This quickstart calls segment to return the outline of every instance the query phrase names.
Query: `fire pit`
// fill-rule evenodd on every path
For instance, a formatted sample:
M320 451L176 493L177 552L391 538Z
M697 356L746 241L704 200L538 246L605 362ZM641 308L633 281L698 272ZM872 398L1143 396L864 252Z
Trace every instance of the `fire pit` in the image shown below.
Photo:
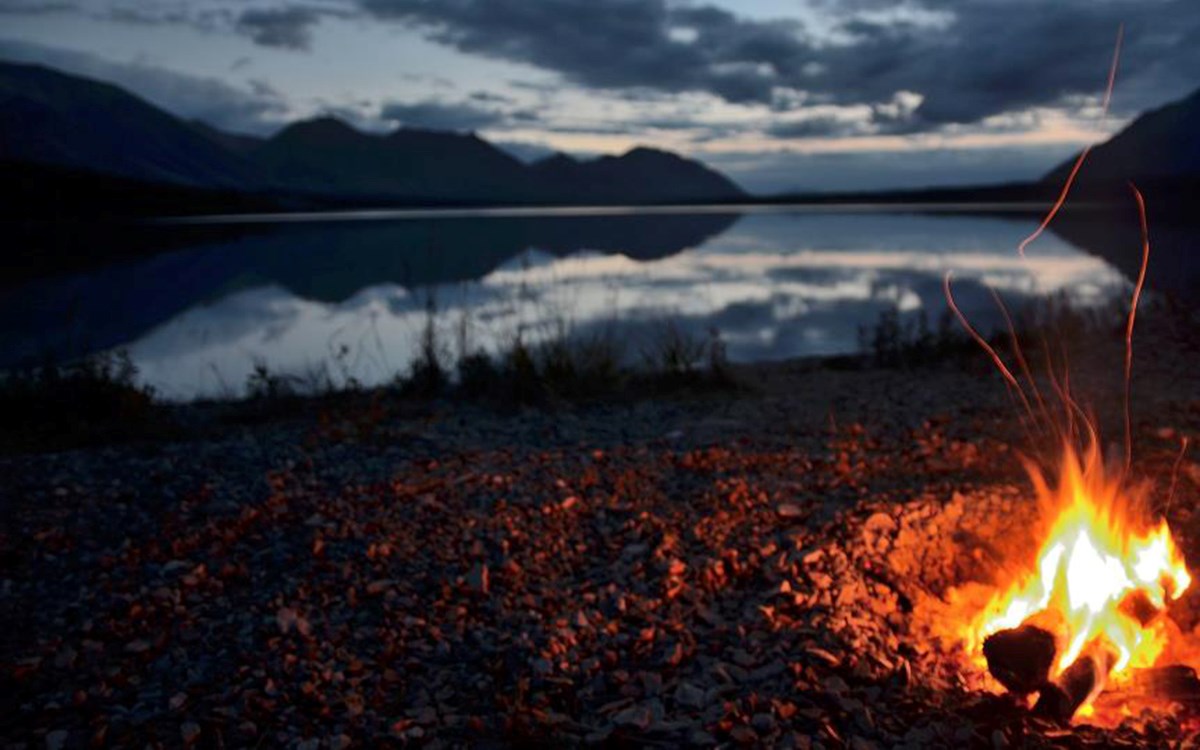
M1191 586L1191 576L1166 520L1153 521L1145 488L1131 482L1132 426L1130 407L1133 331L1150 253L1145 203L1139 190L1131 184L1142 231L1142 261L1125 328L1124 393L1125 461L1118 471L1105 465L1096 423L1071 394L1065 363L1060 381L1046 345L1047 373L1060 410L1050 407L1031 371L1006 308L998 295L992 293L1008 324L1017 377L1001 355L972 327L955 303L947 273L944 290L951 310L989 357L1024 411L1019 417L1031 435L1054 436L1063 447L1053 470L1045 473L1033 459L1025 462L1038 500L1037 512L1026 527L1035 540L1036 555L998 581L981 607L976 601L952 613L946 629L960 641L976 665L985 666L995 681L1040 717L1065 725L1078 713L1095 715L1097 700L1108 688L1171 699L1200 700L1200 683L1193 669L1182 664L1152 671L1171 654L1173 628L1166 609ZM1020 251L1043 230L1064 202L1072 182L1069 178L1058 200L1035 233L1021 243ZM1076 171L1088 154L1085 149L1076 165ZM1109 91L1118 58L1114 55ZM1127 716L1129 707L1122 704L1119 711Z
M1191 584L1190 575L1165 520L1151 525L1137 509L1145 506L1144 497L1107 473L1098 450L1093 446L1081 460L1070 448L1064 451L1057 486L1050 486L1035 468L1031 472L1044 518L1051 519L1043 531L1034 564L997 592L990 602L963 629L962 637L971 653L985 662L989 671L1007 690L1022 698L1038 695L1033 709L1037 714L1065 723L1078 711L1087 711L1107 685L1126 686L1137 671L1152 668L1169 649L1171 629L1166 610Z

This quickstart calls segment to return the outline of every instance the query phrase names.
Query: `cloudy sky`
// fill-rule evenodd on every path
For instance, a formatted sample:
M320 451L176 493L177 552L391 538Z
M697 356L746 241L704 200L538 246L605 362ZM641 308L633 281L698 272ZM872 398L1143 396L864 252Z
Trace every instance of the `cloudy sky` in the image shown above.
M291 120L331 112L372 131L407 126L476 131L527 159L557 149L577 154L618 153L640 143L676 150L720 168L753 191L830 190L986 182L1035 177L1088 141L1113 131L1139 112L1183 96L1200 84L1200 4L1193 0L595 0L0 0L0 58L36 62L118 83L174 113L235 131L267 135ZM1118 25L1125 25L1122 63L1109 119L1100 118L1099 104Z

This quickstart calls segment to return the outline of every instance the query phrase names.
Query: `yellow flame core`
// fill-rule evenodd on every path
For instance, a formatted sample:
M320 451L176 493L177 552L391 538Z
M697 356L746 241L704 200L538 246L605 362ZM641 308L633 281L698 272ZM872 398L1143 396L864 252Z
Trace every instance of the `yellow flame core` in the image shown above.
M1030 470L1042 506L1053 521L1038 552L1035 567L994 598L967 629L966 641L978 657L984 639L992 633L1030 621L1046 620L1063 640L1052 678L1066 668L1092 643L1107 647L1118 655L1111 674L1117 676L1129 669L1152 666L1164 650L1167 636L1164 620L1156 615L1188 588L1192 580L1165 519L1155 526L1141 523L1138 517L1139 498L1124 488L1120 479L1106 472L1098 450L1093 445L1082 460L1069 446L1065 451L1058 485L1050 488L1038 470Z

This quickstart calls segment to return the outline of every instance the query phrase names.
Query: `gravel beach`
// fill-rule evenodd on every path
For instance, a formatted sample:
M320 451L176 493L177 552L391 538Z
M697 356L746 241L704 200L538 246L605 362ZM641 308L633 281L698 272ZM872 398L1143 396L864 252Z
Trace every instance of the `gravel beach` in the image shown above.
M1175 704L1132 715L1115 726L1044 724L998 694L956 645L932 638L927 626L952 586L987 581L999 555L1021 537L1034 506L1018 454L1033 450L1000 377L980 358L917 368L836 367L826 362L799 362L739 367L743 388L529 410L440 400L372 415L332 407L172 441L0 457L3 738L4 747L298 747L583 745L827 747L1200 747L1200 706ZM1200 435L1200 354L1193 333L1148 332L1135 349L1135 471L1163 507L1174 475L1174 499L1165 511L1194 571L1200 568L1200 452L1179 456L1182 437ZM1121 346L1073 344L1073 385L1119 444ZM1171 611L1185 639L1200 643L1200 587L1193 586Z

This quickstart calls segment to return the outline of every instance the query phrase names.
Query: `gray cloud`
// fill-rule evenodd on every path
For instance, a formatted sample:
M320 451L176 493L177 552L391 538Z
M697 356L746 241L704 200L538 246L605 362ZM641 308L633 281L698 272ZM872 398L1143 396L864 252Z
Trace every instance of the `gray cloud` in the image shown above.
M78 5L68 0L57 1L45 0L0 0L0 14L40 15L74 11L78 9Z
M556 83L521 80L511 80L506 83L513 88L530 91L542 95L550 96L561 92L563 88L560 84Z
M320 19L321 15L311 8L298 6L261 9L250 9L241 13L236 23L238 30L247 35L257 44L264 46L295 50L307 50L311 43L311 29Z
M426 84L438 88L449 89L453 89L457 87L454 81L444 77L424 74L404 72L399 74L400 80L412 83L417 83Z
M710 90L731 101L759 101L768 99L779 73L763 69L763 64L787 70L800 64L805 48L797 35L799 28L794 22L765 24L740 20L731 13L711 7L669 7L664 0L551 0L533 3L526 0L360 0L362 7L378 17L403 21L424 29L431 38L465 52L527 63L554 71L579 84L605 88L644 87L669 91ZM691 42L672 37L672 29L691 29L695 35Z
M488 104L512 104L514 100L510 97L486 91L474 91L468 97L473 101Z
M467 103L453 103L434 100L427 100L413 103L392 102L384 104L380 111L381 119L397 122L405 126L441 130L470 131L483 129L504 124L527 113L517 112L513 113Z
M1200 33L1200 15L1192 3L1176 0L1088 2L1081 0L1051 3L1002 0L983 0L969 4L930 0L929 6L953 13L953 21L944 29L927 29L859 18L849 20L841 27L855 38L852 45L829 50L823 60L838 88L833 95L865 101L875 100L901 89L917 91L926 97L914 115L929 125L976 122L984 117L1033 107L1058 105L1071 96L1096 95L1102 89L1118 23L1125 22L1125 36L1119 85L1112 105L1119 112L1131 113L1182 94L1195 85L1194 71L1200 68L1200 47L1188 42Z
M761 104L784 112L822 104L886 106L900 90L922 94L921 106L901 119L877 112L870 132L904 133L933 130L1044 106L1078 105L1080 96L1094 96L1102 86L1117 24L1126 22L1123 66L1113 106L1117 115L1128 115L1190 92L1200 65L1200 14L1193 0L1062 0L1050 4L1039 0L915 0L900 5L890 0L806 0L836 37L820 36L797 20L749 18L699 0L325 0L319 3L278 0L236 12L234 4L196 8L173 2L132 3L100 0L86 6L75 0L0 0L0 12L29 13L76 9L91 16L124 22L186 24L209 31L234 30L262 45L297 50L308 48L314 26L322 17L358 15L408 25L433 40L468 54L528 64L559 75L565 84L609 90L634 99L703 91L730 102ZM799 125L782 117L773 134L821 135L820 121Z
M828 136L844 136L855 132L855 123L829 116L819 116L793 121L779 121L768 127L766 132L772 136L780 138L802 138Z
M813 38L797 21L747 19L711 5L683 5L651 0L357 0L368 14L413 25L432 39L467 53L536 65L579 85L605 89L709 92L731 102L772 104L780 91L803 91L817 103L880 105L902 90L923 94L923 104L905 121L875 120L886 133L931 129L950 123L973 123L989 116L1062 103L1079 96L1095 95L1102 86L1117 24L1127 21L1121 89L1113 107L1128 114L1187 92L1196 82L1187 72L1200 69L1200 21L1192 0L1066 0L1052 4L1027 0L979 0L970 3L930 0L899 13L895 4L872 1L824 5L845 44Z
M204 31L214 31L217 27L213 24L220 18L225 17L229 14L211 11L201 14L189 13L180 8L165 8L152 5L140 6L116 5L100 11L94 11L88 15L95 19L133 25L147 26L170 25L189 25Z
M248 91L215 79L178 73L139 62L117 62L86 53L56 48L17 40L0 38L0 59L43 64L71 73L95 78L127 88L160 107L186 119L199 119L216 126L240 132L263 133L274 129L286 110L286 103L280 94L261 82L254 82Z
M40 15L49 13L76 12L93 19L138 26L187 26L206 33L226 33L231 30L248 37L255 43L263 46L294 50L307 50L310 46L312 29L324 16L346 17L355 13L352 6L286 4L275 6L256 6L239 11L233 7L189 7L181 3L161 0L143 0L133 3L116 0L93 0L89 5L73 0L0 0L0 14Z

